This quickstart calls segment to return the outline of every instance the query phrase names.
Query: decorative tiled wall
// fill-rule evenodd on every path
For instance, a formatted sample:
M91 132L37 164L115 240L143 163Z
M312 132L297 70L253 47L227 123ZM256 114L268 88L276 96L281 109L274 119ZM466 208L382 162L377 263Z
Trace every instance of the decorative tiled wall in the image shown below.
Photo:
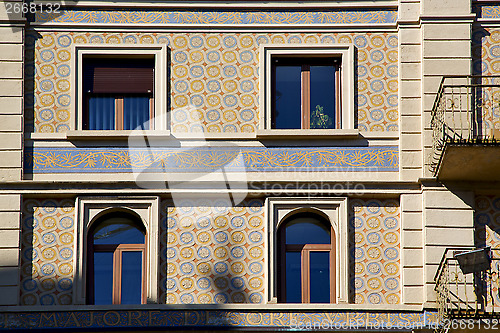
M28 199L23 202L21 253L21 292L20 305L63 305L72 304L72 295L74 270L74 238L75 224L74 201L68 200L41 200Z
M473 69L474 74L484 76L493 75L500 76L500 29L496 28L486 28L479 25L475 25L473 30L472 41ZM483 122L481 125L486 132L485 134L489 134L488 130L493 128L500 129L500 93L497 88L491 87L487 87L482 90L484 94L478 102L479 105L485 105L481 108L483 113ZM483 83L500 85L500 77L494 78L482 78Z
M498 19L499 16L500 18L500 7L498 4L476 3L474 7L476 13L478 18L489 19Z
M479 247L489 246L493 248L500 248L500 196L488 195L481 195L475 197L475 245Z
M302 148L290 147L280 148L242 147L236 148L230 147L190 148L152 148L148 147L138 148L95 147L75 148L34 148L25 154L25 171L36 173L134 173L167 172L196 172L209 173L223 167L225 172L271 172L344 171L348 170L353 172L376 171L398 171L399 159L397 146L373 146L369 147L343 147L339 148L311 147Z
M476 247L485 247L489 246L493 249L500 248L500 195L476 195L475 200L474 222L475 234L475 238L474 239ZM485 284L490 286L485 288L485 297L490 305L492 301L494 306L500 306L500 295L498 283ZM492 251L492 256L494 259L492 262L493 276L495 276L500 269L500 260L499 262L500 252L497 250Z
M357 9L353 8L349 10L329 9L311 11L287 10L276 11L260 10L249 10L241 12L218 10L183 10L161 11L151 10L147 11L107 10L62 10L57 13L45 11L36 13L35 18L36 23L80 23L105 24L186 24L249 25L253 24L266 25L276 25L333 24L372 24L395 23L397 19L397 11L393 9L385 9L369 10L361 8Z
M257 199L243 202L235 207L229 207L224 201L197 199L184 199L173 202L166 200L162 203L160 226L160 301L168 304L237 303L264 303L266 283L265 268L265 237L264 201ZM69 200L42 200L28 199L23 202L23 210L21 300L21 305L57 305L72 304L75 226L74 217L74 202ZM350 262L351 277L350 284L354 302L360 304L396 304L400 302L400 219L399 202L389 199L352 199L350 205ZM485 210L476 216L476 223L483 223L483 219L492 220L500 210L500 198L482 197L477 200L478 211ZM488 245L495 246L496 233L487 232ZM500 223L494 230L500 229Z
M265 278L264 274L265 268L265 228L263 200L245 201L235 207L228 207L225 201L220 202L200 199L186 200L175 200L175 206L169 201L163 201L160 232L161 248L161 269L162 275L160 284L162 292L161 300L168 304L241 303L264 303Z
M389 199L382 200L374 199L355 199L350 201L350 233L351 249L351 286L354 296L354 302L358 304L400 304L400 292L401 288L400 277L400 210L398 201Z
M349 43L357 46L357 125L361 131L393 131L398 129L398 39L396 33L342 33L226 33L222 34L206 33L184 33L180 34L166 33L107 33L31 32L26 36L28 47L26 73L27 108L34 108L33 114L26 112L26 123L29 130L46 133L55 132L65 132L69 129L71 104L76 102L70 92L70 83L75 70L71 68L71 46L75 44L168 44L171 54L171 104L173 113L171 127L174 132L255 132L259 122L258 45L265 43L291 44L296 43ZM34 66L29 63L34 56Z

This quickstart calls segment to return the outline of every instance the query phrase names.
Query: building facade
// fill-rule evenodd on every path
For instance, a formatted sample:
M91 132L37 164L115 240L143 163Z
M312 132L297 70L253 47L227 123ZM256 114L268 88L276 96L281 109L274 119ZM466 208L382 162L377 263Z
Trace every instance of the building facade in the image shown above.
M313 1L72 1L62 2L5 0L0 11L0 329L133 330L164 329L216 330L240 327L251 330L358 329L413 331L440 329L452 319L488 318L500 302L495 248L500 241L500 208L498 144L500 124L500 4L485 0ZM465 275L455 255L487 246L492 247L490 269Z

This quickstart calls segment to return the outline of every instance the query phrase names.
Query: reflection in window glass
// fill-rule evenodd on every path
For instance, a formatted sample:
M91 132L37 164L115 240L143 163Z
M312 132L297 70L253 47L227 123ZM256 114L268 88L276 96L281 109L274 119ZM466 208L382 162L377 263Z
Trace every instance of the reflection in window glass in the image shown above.
M301 303L301 297L302 291L301 284L301 252L287 252L286 255L286 299L288 303Z
M137 228L136 223L126 218L111 218L99 224L94 233L94 244L144 244L145 240L145 236L143 232Z
M296 129L301 128L301 66L276 66L275 104L275 128L280 129Z
M280 245L279 258L280 283L279 301L290 303L329 303L335 300L335 293L334 282L331 278L335 268L330 266L334 256L334 251L332 247L335 243L335 239L332 228L329 222L320 216L310 213L302 213L294 216L286 221L280 228L278 239Z
M309 261L310 269L310 303L330 303L330 262L330 256L329 252L322 252L312 251L308 254L310 255Z
M94 304L143 304L144 268L143 258L145 254L145 232L142 223L127 214L117 213L109 218L103 218L93 229L92 235L89 239L90 256L89 263L89 270L93 271L93 281L88 283L94 288L89 290L89 303L93 300Z
M94 252L94 304L112 304L113 286L113 252Z
M137 287L142 285L142 252L134 251L128 251L122 253L122 270L121 293L121 304L140 304L142 296L142 289Z
M310 108L311 112L310 129L330 129L335 128L336 91L335 84L335 70L334 66L310 66Z
M314 218L298 218L286 224L286 244L330 244L330 230L325 224L318 220Z

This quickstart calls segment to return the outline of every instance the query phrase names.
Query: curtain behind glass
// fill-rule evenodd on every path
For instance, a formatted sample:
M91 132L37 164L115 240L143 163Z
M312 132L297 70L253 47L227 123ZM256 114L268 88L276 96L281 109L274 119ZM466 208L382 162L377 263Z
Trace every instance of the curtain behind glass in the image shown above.
M142 126L145 130L149 129L150 107L150 96L124 96L123 117L124 121L123 128L125 130L132 130L140 126Z
M89 97L88 106L88 130L115 130L115 100L114 96L104 95L95 95Z

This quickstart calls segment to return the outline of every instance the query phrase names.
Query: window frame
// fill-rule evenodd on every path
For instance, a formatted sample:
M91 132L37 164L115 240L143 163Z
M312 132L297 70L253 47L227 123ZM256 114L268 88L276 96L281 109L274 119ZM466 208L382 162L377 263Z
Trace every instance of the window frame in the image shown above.
M78 235L75 247L75 251L77 255L75 262L74 304L88 304L87 296L88 280L91 275L88 269L89 237L94 223L99 220L102 216L115 212L124 212L137 217L142 223L146 232L145 239L145 257L143 262L146 267L144 271L144 291L145 303L159 303L159 284L160 280L159 259L159 255L149 255L159 253L159 214L160 198L157 196L143 196L139 197L131 196L127 198L107 197L91 197L83 196L76 199L76 212L78 231Z
M121 304L121 292L122 270L122 252L142 252L142 257L141 274L142 278L141 289L141 304L146 304L146 286L147 238L147 231L145 234L144 244L93 244L93 240L96 227L101 223L116 216L112 211L101 217L93 223L89 230L91 237L87 237L87 269L88 273L87 288L87 304L95 304L94 295L94 291L95 283L93 278L94 274L94 254L97 252L113 252L113 266L112 270L113 274L112 304ZM127 212L118 211L115 213L134 221L136 225L143 222L134 220L139 218Z
M286 230L287 224L297 218L303 217L304 213L297 213L287 217L280 226L278 232L279 236L278 273L279 277L278 290L278 302L281 303L293 304L286 301L286 270L283 270L286 264L286 252L301 252L301 289L302 304L306 303L310 303L310 283L309 279L310 273L310 252L328 252L330 257L330 268L329 272L330 286L330 303L336 303L336 262L335 257L336 253L335 249L336 241L335 231L331 224L323 217L313 212L309 212L311 216L319 221L330 224L330 244L286 244Z
M335 122L333 130L341 128L342 120L341 112L342 106L342 96L341 91L342 87L340 77L341 79L341 58L339 57L326 56L316 57L299 57L287 55L288 56L277 56L271 58L271 128L276 130L276 60L280 59L282 61L287 62L295 66L301 66L301 129L310 130L310 123L311 107L310 103L311 99L311 82L310 67L324 63L336 67L334 80L335 84Z
M349 303L349 290L348 282L349 275L348 264L349 260L348 237L348 220L347 197L331 198L320 198L299 197L297 198L267 198L266 201L268 220L268 232L267 245L269 248L267 262L268 289L266 293L268 302L273 303L278 303L278 289L280 276L278 273L278 263L279 240L278 235L281 224L287 221L290 216L301 213L313 213L325 219L331 226L334 231L335 239L335 244L332 244L335 250L335 278L330 281L335 283L335 301L331 303Z
M73 45L73 68L77 68L77 72L72 79L72 95L77 97L71 104L71 116L70 131L92 131L84 129L83 124L83 119L86 113L85 110L86 105L85 96L83 89L83 57L103 57L116 56L122 58L136 58L154 56L154 89L152 93L153 99L150 109L151 130L160 130L164 131L169 129L169 122L167 116L167 102L168 98L167 89L167 46L163 44L143 45L138 46L101 44L92 45L84 44ZM98 132L109 131L114 133L124 130L118 129L113 130L103 130ZM115 99L115 105L118 103Z
M340 126L333 129L326 129L324 130L334 132L339 130L354 129L354 119L355 115L354 100L355 93L354 74L354 46L349 44L300 44L296 45L284 44L265 44L260 45L259 56L260 54L259 72L259 85L262 89L260 95L260 110L259 130L284 131L282 130L273 128L273 62L273 58L280 57L295 57L316 59L317 58L340 58L340 65L341 71L339 80L340 84L339 94L340 94ZM318 131L318 129L297 129L303 131Z

